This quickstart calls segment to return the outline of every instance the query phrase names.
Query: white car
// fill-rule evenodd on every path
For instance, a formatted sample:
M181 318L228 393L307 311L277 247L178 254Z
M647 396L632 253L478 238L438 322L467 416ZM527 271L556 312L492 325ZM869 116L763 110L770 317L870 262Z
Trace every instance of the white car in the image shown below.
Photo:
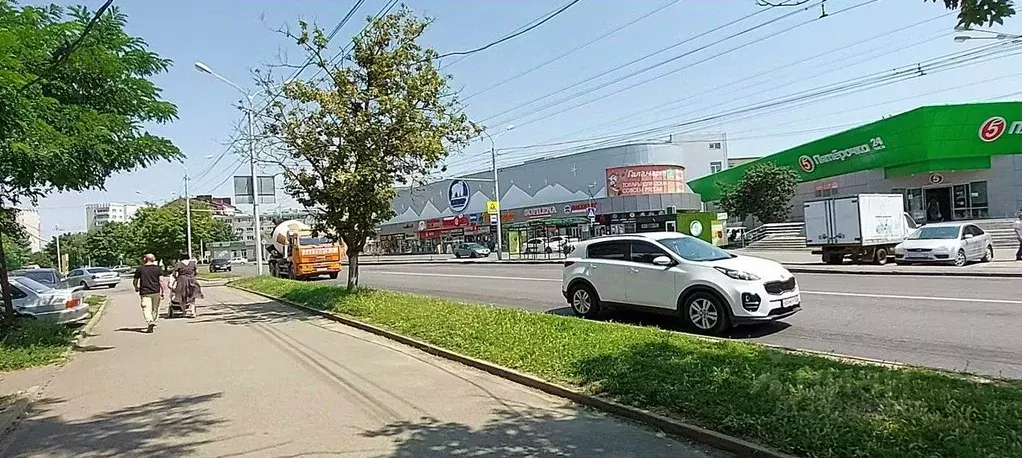
M701 333L721 334L733 326L782 319L801 311L801 296L795 277L777 262L758 258L733 255L697 238L674 232L661 232L601 237L578 243L564 263L562 282L562 293L577 316L594 318L607 308L629 308L665 314L676 314Z
M10 277L12 301L15 311L19 315L54 321L59 324L76 323L86 320L89 315L89 306L83 299L82 294L71 289L55 289L37 282L26 277Z
M570 246L578 242L578 238L572 238L565 236L554 236L549 238L543 237L532 238L526 241L525 246L525 253L543 253L547 254L564 252L566 247Z
M237 257L232 259L229 261L229 264L236 265L243 265L248 263L248 259L241 257Z
M897 264L902 265L912 263L950 263L956 266L963 266L972 261L988 262L992 260L994 255L991 236L974 224L964 223L935 223L921 227L907 237L905 241L895 246L895 260Z
M71 271L63 281L64 284L69 287L79 286L85 289L90 289L102 287L113 288L117 286L121 280L120 275L110 269L102 267L83 267Z

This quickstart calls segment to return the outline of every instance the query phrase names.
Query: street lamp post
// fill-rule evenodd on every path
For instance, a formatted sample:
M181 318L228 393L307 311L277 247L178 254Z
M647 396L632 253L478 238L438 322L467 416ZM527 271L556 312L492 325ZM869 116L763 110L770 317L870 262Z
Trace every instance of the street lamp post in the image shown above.
M60 230L59 225L55 225L54 227L56 234L57 232L56 239L56 243L57 265L57 270L59 274L63 272L62 260L60 246Z
M973 40L1011 40L1022 39L1022 35L1010 34L988 30L968 28L955 28L955 31L960 32L964 32L985 33L989 36L958 35L954 37L954 41L960 43Z
M263 252L258 203L258 183L255 153L255 147L253 113L254 107L254 95L237 84L213 71L210 67L201 62L195 62L194 66L198 71L209 74L233 87L244 95L248 103L246 111L248 128L248 143L251 177L251 194L253 210L253 220L255 236L255 244L257 271L258 275L263 275Z
M496 248L498 260L502 260L502 224L499 187L498 169L496 159L496 153L494 137L484 130L483 132L489 140L491 144L491 160L494 191L494 199L497 203L496 231L497 235ZM497 137L513 129L515 125L507 125L504 130L496 134Z

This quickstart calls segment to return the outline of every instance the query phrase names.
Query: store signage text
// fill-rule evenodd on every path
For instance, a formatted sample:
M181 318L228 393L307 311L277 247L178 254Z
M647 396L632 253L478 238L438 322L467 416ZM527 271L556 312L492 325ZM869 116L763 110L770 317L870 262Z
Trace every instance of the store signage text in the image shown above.
M801 169L807 173L812 173L817 166L828 163L838 161L844 161L850 158L861 155L881 151L887 147L882 137L875 137L866 143L848 148L839 150L836 149L827 154L817 155L812 156L804 155L800 156L798 160L798 164Z
M554 206L547 206L545 207L540 207L530 208L523 211L523 216L527 218L540 217L553 215L557 214L557 208Z
M1010 135L1018 135L1022 134L1022 121L1015 121L1008 127L1007 121L1002 117L996 116L988 119L981 125L978 133L981 140L985 142L992 142L1000 138L1006 131Z
M564 210L566 214L583 213L587 213L590 208L597 209L597 202L585 202L583 203L576 203L568 205L565 205Z
M606 169L607 196L627 196L678 193L685 191L684 172L684 168L680 166L649 165L645 166L619 167Z

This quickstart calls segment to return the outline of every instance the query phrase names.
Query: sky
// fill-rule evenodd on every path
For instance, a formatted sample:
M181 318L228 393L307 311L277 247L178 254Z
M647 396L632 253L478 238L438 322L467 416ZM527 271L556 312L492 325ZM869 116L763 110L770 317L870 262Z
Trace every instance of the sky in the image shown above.
M440 65L460 94L469 117L494 132L501 166L562 153L591 139L635 132L643 139L666 138L666 133L726 132L729 157L765 156L858 125L925 105L1019 99L1022 82L1022 56L1002 51L1004 58L948 70L934 70L898 83L746 112L740 109L887 71L907 68L947 54L993 44L993 40L954 42L955 14L943 8L943 2L892 0L827 0L825 18L818 7L764 9L751 0L581 0L544 24L520 36L464 58L446 58ZM45 240L59 232L85 230L85 203L113 202L136 203L165 201L182 194L185 167L191 175L190 194L232 195L232 174L248 174L247 160L228 148L229 141L244 124L237 90L192 67L197 60L245 88L256 89L253 71L304 59L303 53L278 31L304 20L331 30L355 3L319 0L177 0L170 2L119 0L115 4L128 15L127 32L145 39L152 51L175 62L169 71L154 78L165 99L177 104L179 119L169 124L148 126L152 133L170 138L187 156L184 164L164 163L110 177L104 190L52 194L39 202ZM416 14L435 19L421 41L441 53L477 48L500 38L565 5L569 0L405 0L404 4ZM449 176L488 169L490 142L484 139L448 157ZM339 51L388 0L366 0L331 43L331 49ZM993 30L1022 34L1022 19L1010 19ZM79 0L57 4L98 7L102 0ZM298 205L278 191L278 208ZM641 131L664 127L643 137Z

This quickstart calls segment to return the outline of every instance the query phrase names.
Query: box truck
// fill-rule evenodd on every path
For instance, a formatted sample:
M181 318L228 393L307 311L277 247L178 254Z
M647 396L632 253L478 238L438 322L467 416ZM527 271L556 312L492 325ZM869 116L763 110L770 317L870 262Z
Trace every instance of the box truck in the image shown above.
M904 197L898 194L861 194L852 196L805 202L804 207L806 246L820 249L813 251L822 255L823 262L830 264L841 264L847 255L855 264L861 262L879 264L885 264L897 244L903 241L917 226L913 219L904 211Z

